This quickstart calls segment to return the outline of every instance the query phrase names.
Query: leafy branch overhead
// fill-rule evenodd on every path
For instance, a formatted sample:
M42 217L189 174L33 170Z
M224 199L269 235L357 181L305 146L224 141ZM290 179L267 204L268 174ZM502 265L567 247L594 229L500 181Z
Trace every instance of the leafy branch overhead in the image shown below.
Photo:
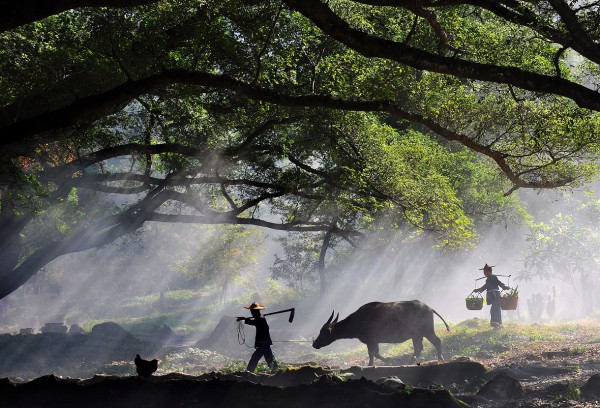
M0 230L6 238L0 245L0 298L16 289L46 264L62 254L106 245L153 222L204 223L254 225L278 230L328 233L353 246L385 224L387 229L433 233L442 247L468 246L476 239L478 226L519 214L515 190L580 186L597 175L599 121L597 4L589 1L572 6L562 1L426 1L417 3L400 0L286 0L282 2L245 0L111 1L75 0L31 11L32 1L7 1L0 27L0 140L2 159L0 189Z

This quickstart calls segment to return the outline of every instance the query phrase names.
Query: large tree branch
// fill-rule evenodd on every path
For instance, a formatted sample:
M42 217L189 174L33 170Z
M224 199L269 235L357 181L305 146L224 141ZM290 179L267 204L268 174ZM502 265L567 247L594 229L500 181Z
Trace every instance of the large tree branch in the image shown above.
M553 26L554 22L550 19L543 19L536 11L529 8L530 4L523 1L501 0L426 0L418 2L422 8L441 8L465 5L471 6L486 10L507 21L533 30L553 42L573 49L590 60L600 63L600 47L592 41L578 21L576 14L568 5L560 0L548 0L557 12L557 20L559 16L569 31L560 30ZM384 6L401 7L409 10L416 5L409 0L354 0L361 3L377 6Z
M69 253L79 252L113 242L118 238L136 230L143 224L150 213L168 199L168 194L161 194L160 187L150 193L136 205L120 214L109 216L91 225L78 229L64 239L51 242L37 249L26 258L20 265L13 269L0 269L0 299L11 293L26 282L44 266L61 255Z
M581 107L600 111L600 93L562 78L554 77L523 70L519 68L474 62L458 58L444 57L415 48L405 44L372 36L353 28L338 16L325 4L318 0L284 0L291 8L299 12L309 19L325 33L333 38L367 57L383 58L401 63L415 68L459 77L490 82L509 84L529 91L560 95L571 99Z
M51 242L37 249L31 254L16 268L3 268L0 272L0 299L11 293L23 284L39 271L42 267L63 254L83 251L113 242L117 239L140 228L144 223L150 221L178 223L227 224L251 225L284 231L326 231L334 228L334 232L344 237L359 237L364 235L357 231L341 229L326 223L302 223L298 221L291 223L277 223L260 219L239 217L240 209L223 213L219 213L206 208L199 208L196 202L195 207L202 211L203 215L186 215L164 214L156 211L160 206L170 200L177 200L189 204L193 203L186 195L170 190L162 190L163 186L159 186L138 203L120 214L109 216L91 225L85 226L74 232L64 239ZM267 194L257 199L251 200L253 206L269 198ZM163 185L167 185L169 180L164 180Z
M37 133L56 128L70 126L80 120L96 118L116 104L122 104L143 93L175 83L209 86L225 90L231 90L240 96L290 107L325 107L334 109L373 112L385 112L405 120L425 126L445 139L456 141L477 152L492 158L515 186L527 188L553 188L565 185L572 180L568 179L552 182L528 182L517 177L505 159L504 155L466 136L449 130L432 120L421 115L406 111L393 102L385 100L359 101L338 99L325 95L308 95L292 96L279 93L273 90L251 86L228 76L174 69L139 80L128 82L102 94L92 96L53 112L46 113L33 118L4 127L0 132L4 137L0 142L0 146L6 151L15 153L15 143L19 143L24 136L34 137ZM574 91L581 88L594 97L591 104L600 109L600 94L563 79L554 77L539 76L549 80L565 83ZM153 148L156 153L161 149L178 149L191 155L202 154L197 149L181 146L156 145L155 147L143 147L144 151L150 153ZM106 156L116 153L106 150L102 154ZM115 152L122 148L116 147ZM100 158L91 158L92 161Z
M82 121L92 121L110 113L139 96L173 84L182 84L206 86L222 90L231 90L240 96L292 107L328 107L336 109L363 111L384 111L383 106L378 109L379 104L391 105L389 101L357 101L336 99L325 95L310 95L292 96L279 93L273 90L253 86L225 75L220 75L176 69L171 69L142 79L127 82L105 92L80 99L62 108L10 124L0 128L1 139L0 146L6 154L18 155L23 154L30 148L31 139L44 132L68 127ZM404 45L371 37L350 29L354 33L341 36L352 38L352 46L362 49L370 43L374 43L369 52L373 54L378 50L383 52L379 57L386 57L384 53L396 60L405 60L408 65L463 77L510 84L537 92L553 93L571 98L582 107L600 111L600 94L594 91L562 78L531 73L514 68L474 63L457 59L441 57L408 47L406 56L402 56L402 51L407 49ZM41 142L48 142L59 136L54 133L35 139ZM411 114L395 107L396 113L401 113L403 119L410 120ZM354 36L369 38L365 43L360 43ZM342 25L346 24L333 15Z
M575 12L570 8L568 4L561 0L547 0L560 17L565 26L569 32L573 42L580 44L586 49L597 49L598 47L590 37L580 23Z

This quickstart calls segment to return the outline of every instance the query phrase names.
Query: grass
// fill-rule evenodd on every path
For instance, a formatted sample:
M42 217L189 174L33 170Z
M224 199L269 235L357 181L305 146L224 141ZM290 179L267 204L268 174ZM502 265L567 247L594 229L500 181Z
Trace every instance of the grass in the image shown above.
M237 368L243 364L240 362L231 362L228 358L217 353L207 350L203 350L195 348L187 348L187 349L168 354L164 359L161 365L161 370L167 372L184 372L191 375L198 375L217 365L225 365L234 364ZM245 362L243 368L245 370Z
M464 356L474 358L488 358L509 352L544 347L562 347L566 344L576 352L581 352L584 347L579 343L574 348L568 340L574 338L580 339L584 338L591 343L600 343L600 335L598 323L590 323L582 322L547 324L543 325L535 324L507 323L502 330L491 329L487 321L479 319L469 319L452 326L450 332L437 330L437 334L441 339L445 356ZM401 354L412 351L412 342L408 342L398 346L391 346L386 352ZM436 358L434 347L425 340L425 349L423 354L424 358Z
M600 343L600 324L596 322L582 322L541 324L506 323L503 329L497 330L491 328L487 320L477 319L469 319L451 326L451 331L447 332L444 327L436 327L436 332L442 341L443 354L446 359L462 356L480 360L492 358L514 352L524 353L529 352L542 352L548 350L566 350L572 355L584 353L592 344ZM327 354L327 348L317 354L316 361L325 363L334 359L342 359L347 361L360 360L363 365L368 355L366 346L361 345L339 353ZM402 361L409 358L413 353L412 341L408 341L398 344L379 344L382 356L396 358ZM427 360L437 359L435 348L424 338L424 348L421 358Z

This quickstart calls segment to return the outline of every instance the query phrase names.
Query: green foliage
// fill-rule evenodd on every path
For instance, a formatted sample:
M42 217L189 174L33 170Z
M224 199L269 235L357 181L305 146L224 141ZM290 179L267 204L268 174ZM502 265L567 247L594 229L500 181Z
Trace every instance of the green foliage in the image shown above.
M129 8L91 7L74 9L0 34L0 127L51 116L60 109L120 87L128 89L170 69L170 75L136 93L118 92L119 97L95 109L87 104L75 122L27 138L11 159L2 188L2 212L33 220L10 238L23 243L4 269L9 273L47 243L69 239L70 235L121 214L128 220L143 215L129 235L151 218L242 224L268 220L272 226L323 232L334 226L353 236L386 239L395 234L413 239L434 236L437 249L462 249L474 246L482 229L493 224L518 222L528 217L512 189L516 187L581 186L597 174L599 115L561 97L534 93L493 81L469 79L472 72L441 74L421 60L410 66L386 57L373 57L327 35L309 19L278 2L176 0ZM552 11L536 4L535 26L510 22L480 7L459 5L431 9L426 4L418 17L410 8L376 6L345 0L327 1L327 5L351 27L371 36L440 57L439 61L466 61L493 74L509 67L565 80L597 81L597 64L559 46L561 29ZM229 227L212 231L214 241L198 243L212 250L178 262L181 279L223 288L223 299L230 283L254 268L259 240L249 237L246 230ZM305 238L277 259L271 274L305 296L314 280L316 244ZM541 268L549 232L540 224L531 228L536 247L526 268ZM583 26L595 35L593 19L584 14ZM193 83L196 78L216 78L214 83L202 86ZM162 194L169 197L156 208L146 207ZM111 239L96 239L91 246L103 246ZM332 248L341 243L340 233L332 240ZM115 232L107 235L114 241L121 236ZM577 254L592 256L587 249Z
M267 279L265 288L263 290L264 297L270 299L270 302L278 304L284 303L283 304L298 300L299 296L295 289L288 286L285 286L275 280L271 279Z
M316 271L319 253L319 242L313 234L295 234L290 236L286 236L276 239L283 245L284 257L276 253L274 263L270 270L273 279L282 281L289 287L305 298L317 281L318 277Z
M242 362L233 363L228 358L210 350L205 350L194 348L187 348L187 349L167 354L164 358L161 364L161 370L168 372L182 372L191 375L199 375L205 372L216 364L221 365L226 363L227 370L231 370L235 367L241 367ZM235 371L244 371L245 367Z
M515 287L503 292L502 296L505 297L518 297L519 295L518 286Z
M507 322L502 330L496 330L491 328L488 321L481 319L470 319L456 324L450 324L452 331L435 330L442 341L445 356L464 356L472 358L491 358L507 352L541 352L549 347L555 347L562 346L565 336L590 336L590 338L598 338L595 325L589 325L573 323L546 325L531 325ZM412 345L410 341L397 345L386 345L381 352L383 356L403 356L408 359L412 354ZM424 342L423 359L436 359L435 348L425 340ZM358 350L351 350L348 354L355 355Z
M216 285L222 288L222 302L229 286L240 279L243 271L252 272L256 266L263 235L254 229L241 226L226 226L218 228L207 226L201 228L206 234L194 245L196 249L193 256L177 262L179 274L186 282L207 285Z
M581 392L580 387L576 384L569 384L564 394L564 398L568 400L579 400L581 396Z

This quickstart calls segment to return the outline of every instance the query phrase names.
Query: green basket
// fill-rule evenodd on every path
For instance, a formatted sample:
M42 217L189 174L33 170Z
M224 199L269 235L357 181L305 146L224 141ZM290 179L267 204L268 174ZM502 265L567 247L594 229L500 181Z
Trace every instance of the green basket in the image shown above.
M466 306L468 310L481 310L483 307L483 302L484 300L481 294L478 292L473 291L465 300L466 302ZM477 296L474 297L470 296L474 293L477 293Z

